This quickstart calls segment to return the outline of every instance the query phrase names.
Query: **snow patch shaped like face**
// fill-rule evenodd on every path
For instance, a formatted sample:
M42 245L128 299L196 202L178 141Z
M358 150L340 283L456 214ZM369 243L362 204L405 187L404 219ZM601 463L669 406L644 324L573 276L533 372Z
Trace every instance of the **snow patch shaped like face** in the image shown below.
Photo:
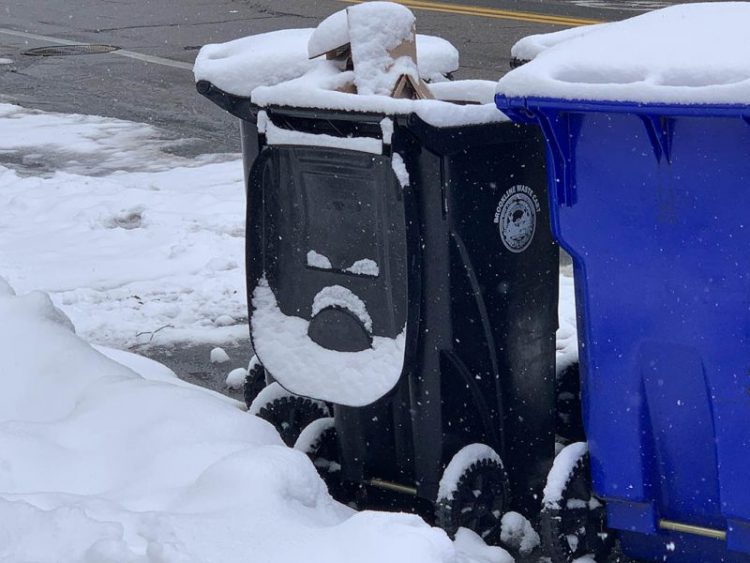
M465 446L455 454L447 466L439 483L438 500L450 500L457 489L462 475L475 463L484 460L491 460L503 466L500 456L490 447L484 444L476 443Z
M401 5L390 2L373 1L347 8L349 32L354 73L354 80L358 94L390 96L400 75L409 75L417 82L419 78L416 62L407 56L403 56L394 60L391 53L395 48L414 37L415 17L409 9Z
M339 352L325 349L310 339L308 333L309 322L299 317L285 315L279 308L275 296L266 279L262 278L252 294L253 312L251 322L254 348L260 360L271 375L290 391L299 395L349 406L362 406L372 403L386 394L396 385L403 369L405 346L405 329L395 339L377 336L373 337L372 348L358 352Z
M497 92L509 97L534 97L615 102L690 104L750 104L750 42L747 38L747 23L750 19L750 2L716 2L678 5L597 27L582 35L558 43L542 52L531 62L507 74L498 83Z
M372 320L367 310L364 302L349 289L339 285L324 287L313 299L312 312L312 317L314 317L322 310L329 307L336 307L345 309L357 317L366 329L368 333L372 334Z

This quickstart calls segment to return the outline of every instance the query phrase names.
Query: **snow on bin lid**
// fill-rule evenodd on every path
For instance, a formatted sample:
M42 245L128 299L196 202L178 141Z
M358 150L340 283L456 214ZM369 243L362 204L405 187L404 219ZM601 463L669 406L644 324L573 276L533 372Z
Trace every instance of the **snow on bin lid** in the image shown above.
M648 13L623 21L602 25L543 50L532 61L508 74L498 82L497 92L508 97L535 97L617 102L686 104L750 104L750 41L747 34L750 21L750 2L717 2L679 5Z
M194 65L195 81L207 80L225 92L239 96L248 97L257 86L270 86L300 77L313 68L321 59L310 59L308 55L308 43L315 30L310 28L277 31L246 37L220 44L205 45L200 51ZM425 80L435 80L456 70L459 64L459 53L451 43L441 38L417 34L416 43L420 77ZM346 11L341 11L343 15L346 20Z
M417 58L420 77L425 80L431 80L442 77L457 70L459 66L459 52L450 42L439 37L417 34ZM347 15L347 10L341 10L331 15L321 22L310 36L308 46L308 56L312 58L324 55L350 43L349 26Z
M314 63L307 58L307 45L313 28L282 30L250 36L219 44L204 45L199 52L194 65L195 81L206 80L227 93L241 96L249 96L254 88L261 85L271 85L302 76Z
M550 33L537 34L524 37L514 44L511 50L511 56L520 61L530 61L537 57L540 53L565 41L582 36L596 29L610 24L601 24L581 26Z

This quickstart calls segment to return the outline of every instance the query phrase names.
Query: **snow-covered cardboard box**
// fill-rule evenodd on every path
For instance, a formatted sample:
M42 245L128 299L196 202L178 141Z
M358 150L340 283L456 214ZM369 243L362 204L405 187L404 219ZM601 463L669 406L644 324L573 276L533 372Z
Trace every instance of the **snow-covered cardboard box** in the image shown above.
M311 59L322 56L329 60L339 61L343 70L353 70L353 82L340 87L342 91L353 93L385 95L398 98L423 99L433 97L418 73L415 17L408 8L391 2L368 2L333 14L321 23L311 36L308 45L308 53Z
M503 77L498 83L497 92L508 98L528 97L650 104L750 104L750 41L747 36L750 19L750 2L712 2L679 5L644 14L622 21L528 39L516 47L516 57L534 59Z

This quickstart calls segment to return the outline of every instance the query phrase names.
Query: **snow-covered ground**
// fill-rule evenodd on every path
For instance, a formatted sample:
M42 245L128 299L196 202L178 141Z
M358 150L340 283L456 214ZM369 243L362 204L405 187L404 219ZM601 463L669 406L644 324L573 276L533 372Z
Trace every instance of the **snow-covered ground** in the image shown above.
M247 338L244 268L244 189L240 155L213 155L188 160L163 151L179 143L162 140L160 132L150 126L99 117L46 113L0 103L0 255L1 273L20 293L37 288L48 292L56 304L63 308L85 340L118 348L181 342L225 342Z

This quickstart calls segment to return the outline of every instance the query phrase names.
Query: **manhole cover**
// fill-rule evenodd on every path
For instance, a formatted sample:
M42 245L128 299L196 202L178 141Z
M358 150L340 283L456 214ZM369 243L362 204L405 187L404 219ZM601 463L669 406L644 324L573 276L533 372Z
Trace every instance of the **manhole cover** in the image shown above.
M35 48L24 51L23 54L33 56L62 56L77 55L100 54L107 53L119 50L119 47L108 45L85 44L79 45L48 46Z

